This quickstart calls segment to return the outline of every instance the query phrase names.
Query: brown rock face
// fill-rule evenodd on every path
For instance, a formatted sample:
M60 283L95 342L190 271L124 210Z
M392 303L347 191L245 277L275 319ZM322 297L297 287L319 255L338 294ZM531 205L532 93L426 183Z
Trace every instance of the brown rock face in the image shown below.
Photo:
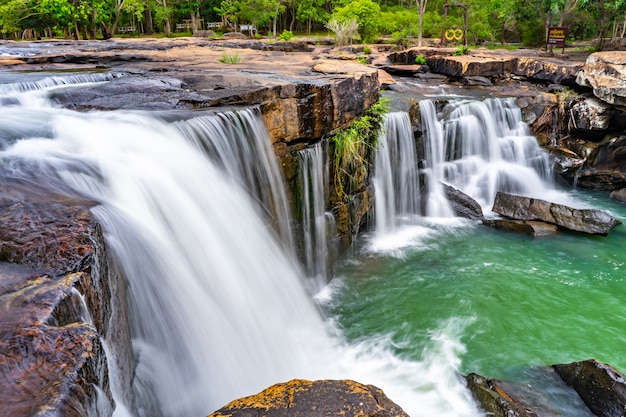
M91 415L96 409L96 395L94 386L100 386L110 398L104 355L95 329L80 320L80 305L72 296L72 288L78 280L84 279L84 274L71 274L57 278L36 274L30 269L7 264L0 264L0 402L2 406L2 415L11 416L39 415L48 412L69 417Z
M606 103L620 105L626 105L626 52L620 51L612 51L610 52L598 52L590 55L582 68L578 73L576 79L576 83L580 85L592 88L594 95Z
M283 417L303 416L314 417L332 417L336 416L351 417L409 417L406 413L397 405L387 398L381 390L373 386L347 380L323 380L317 381L293 380L286 383L277 384L255 395L236 400L210 415L210 417L241 417L248 416Z

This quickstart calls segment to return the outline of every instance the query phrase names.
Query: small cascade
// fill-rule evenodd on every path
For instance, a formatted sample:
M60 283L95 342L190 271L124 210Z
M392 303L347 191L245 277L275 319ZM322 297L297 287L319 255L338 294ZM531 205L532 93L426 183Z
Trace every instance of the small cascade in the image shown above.
M382 133L379 138L380 144L375 156L373 181L376 198L376 230L378 234L384 235L394 232L399 223L420 213L419 183L415 141L410 120L408 114L404 112L394 112L386 115Z
M42 90L48 88L75 85L89 83L94 83L107 82L125 75L124 73L108 72L104 73L79 73L71 75L45 77L45 78L35 81L15 83L0 84L0 95L14 92L19 93L30 91Z
M314 294L321 289L329 280L329 264L327 231L328 229L328 218L333 216L326 212L326 185L328 181L327 167L324 162L324 153L321 142L312 147L301 150L297 155L299 163L299 178L301 185L301 195L302 241L304 262L307 274L314 281L311 290Z
M243 110L236 112L227 112L209 116L204 116L177 122L176 126L191 143L207 156L241 186L248 191L249 195L257 201L259 209L264 212L267 220L275 223L282 243L293 252L295 246L290 222L291 218L281 172L265 127L257 112L253 110Z
M444 132L442 124L437 118L437 114L435 106L431 100L420 101L420 113L422 121L422 130L425 141L425 163L426 185L426 205L425 214L430 217L452 217L453 213L444 192L443 183L446 180L444 175L446 158L446 148Z
M552 174L547 153L539 147L535 137L530 134L527 126L522 120L520 111L512 99L488 99L484 101L460 101L450 103L444 111L450 115L443 121L437 120L436 112L432 102L428 100L419 102L427 147L426 163L427 167L429 200L427 204L427 216L450 216L449 208L445 207L442 183L447 183L471 196L479 202L485 212L490 212L497 191L501 191L535 197L544 197L552 191Z

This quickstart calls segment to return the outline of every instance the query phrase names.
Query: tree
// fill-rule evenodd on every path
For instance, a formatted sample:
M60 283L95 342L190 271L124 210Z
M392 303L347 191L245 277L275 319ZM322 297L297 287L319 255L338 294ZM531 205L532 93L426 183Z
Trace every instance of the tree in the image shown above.
M427 1L428 0L416 0L416 4L419 18L418 25L418 46L421 47L422 45L423 23L424 15L426 11Z
M338 21L348 21L354 18L358 25L358 30L362 43L367 43L372 41L379 34L378 22L378 18L381 12L379 5L372 0L358 0L356 1L350 2L346 5L336 9L333 15Z

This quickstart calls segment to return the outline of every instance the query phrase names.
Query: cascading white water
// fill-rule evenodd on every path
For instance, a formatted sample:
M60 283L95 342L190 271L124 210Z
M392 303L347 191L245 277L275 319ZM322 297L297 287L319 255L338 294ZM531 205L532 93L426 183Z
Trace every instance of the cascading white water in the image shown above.
M265 128L261 120L253 110L244 110L237 112L220 113L214 116L199 117L178 122L175 124L197 148L208 155L219 167L248 191L248 195L257 200L260 209L267 214L266 219L278 222L277 227L281 240L290 250L294 249L293 237L287 200L278 163Z
M411 362L395 356L377 340L346 344L340 334L332 337L299 279L302 273L274 237L239 181L223 170L227 162L216 163L199 151L186 123L169 124L141 112L80 113L51 107L42 97L33 108L33 100L18 100L0 108L0 134L3 144L0 154L0 178L14 179L66 195L87 199L97 203L91 212L102 226L107 244L129 283L129 304L136 363L134 382L135 403L117 408L132 410L139 416L204 416L231 400L292 378L350 378L379 386L414 417L422 416L467 417L480 415L456 373L463 346L457 341L462 330L445 328L433 333L433 347L426 352L423 362ZM29 127L16 128L27 119ZM217 130L216 139L226 134Z
M298 152L300 182L302 186L301 205L303 258L307 274L313 280L311 292L316 294L328 281L328 269L329 265L327 232L328 224L328 215L325 209L326 194L325 189L328 176L327 168L324 162L322 143L318 143L312 147L304 149Z
M375 190L376 230L378 234L385 235L394 232L398 223L411 217L420 214L420 197L416 147L411 124L408 114L404 112L394 112L386 115L382 131L379 138L379 146L375 155L373 184Z
M452 109L445 109L449 115L444 121L439 121L433 104L430 100L420 101L420 107L427 149L428 183L428 192L429 198L427 214L431 216L450 216L449 207L445 208L442 183L447 183L471 196L479 202L486 213L490 212L497 190L529 196L545 198L553 189L553 182L547 153L539 147L535 137L530 135L527 125L522 121L520 109L516 106L513 99L488 99L484 101L459 101L448 104Z
M420 112L422 123L422 132L424 137L425 147L425 163L426 185L427 190L426 197L426 215L432 217L452 217L453 213L449 203L445 195L442 183L444 180L444 165L446 158L443 126L437 118L436 110L433 102L429 100L420 101Z

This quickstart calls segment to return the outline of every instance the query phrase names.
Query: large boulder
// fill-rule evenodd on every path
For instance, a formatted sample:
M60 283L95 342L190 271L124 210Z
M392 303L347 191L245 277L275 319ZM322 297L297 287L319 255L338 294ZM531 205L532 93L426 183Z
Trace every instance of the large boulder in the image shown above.
M556 371L567 384L575 389L590 410L598 417L619 417L623 416L626 409L626 379L624 375L612 367L596 360L588 360L581 362L575 362L568 364L562 364L553 366Z
M614 113L613 108L601 100L594 98L583 98L572 105L570 114L572 123L574 124L573 128L593 131L603 131L609 128L610 123Z
M494 202L493 211L509 218L528 221L537 220L547 222L572 231L591 234L606 235L612 229L622 222L605 211L593 209L578 209L538 199L498 192Z
M482 220L484 217L482 210L482 208L478 202L468 195L457 189L447 184L443 184L445 193L448 200L449 201L456 216L474 220Z
M609 51L607 52L599 52L591 54L587 59L584 65L577 75L576 80L577 84L591 88L595 96L606 103L618 105L626 105L626 52L620 51Z
M296 416L319 417L409 417L406 413L396 404L389 399L379 388L348 380L320 380L316 381L300 380L292 380L288 382L276 384L257 394L236 400L211 414L209 417L246 417L253 416L276 417L292 417Z

